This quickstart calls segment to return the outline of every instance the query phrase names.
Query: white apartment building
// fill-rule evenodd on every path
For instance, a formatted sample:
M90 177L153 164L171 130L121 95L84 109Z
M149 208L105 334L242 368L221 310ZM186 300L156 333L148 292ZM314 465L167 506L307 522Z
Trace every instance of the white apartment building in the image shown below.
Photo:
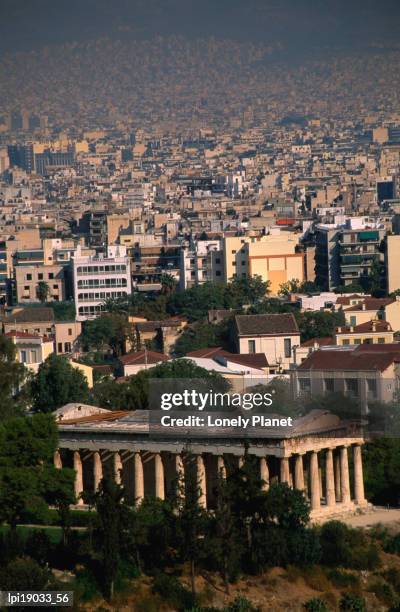
M77 321L95 318L103 309L103 304L106 299L130 295L132 290L130 259L126 255L126 247L118 245L112 245L107 248L107 256L82 256L79 246L73 259L73 287Z
M191 287L197 284L201 284L207 281L214 281L223 280L223 258L221 252L221 240L202 240L195 243L188 249L181 249L180 272L180 288L183 290Z

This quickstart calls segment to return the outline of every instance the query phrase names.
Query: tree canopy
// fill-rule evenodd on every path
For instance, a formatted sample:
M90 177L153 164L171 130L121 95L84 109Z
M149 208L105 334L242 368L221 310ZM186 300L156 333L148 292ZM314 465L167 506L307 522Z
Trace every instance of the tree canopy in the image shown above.
M66 358L52 353L39 367L38 372L32 381L31 386L33 409L38 412L51 412L64 405L71 402L88 402L89 398L89 389L87 379L81 371L71 366Z

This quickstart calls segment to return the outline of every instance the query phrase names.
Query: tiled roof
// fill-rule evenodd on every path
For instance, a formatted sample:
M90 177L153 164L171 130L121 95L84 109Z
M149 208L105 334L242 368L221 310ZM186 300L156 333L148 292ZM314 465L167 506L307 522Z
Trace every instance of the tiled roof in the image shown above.
M293 314L289 313L283 314L273 314L251 315L238 315L235 317L235 321L239 337L240 336L259 336L268 335L272 336L282 334L299 334L299 331L297 323Z
M352 350L340 350L330 349L314 351L298 368L299 371L318 370L338 370L346 371L365 370L369 371L373 370L384 371L394 362L400 362L400 344L387 344L379 345L360 345L356 348Z
M329 336L327 337L318 337L312 338L306 341L301 344L301 347L313 347L315 343L319 346L323 346L332 345L334 344L333 338Z
M345 309L345 312L364 311L376 311L396 301L394 298L367 298L360 303L349 307Z
M372 333L375 331L380 332L392 331L391 325L388 322L380 320L372 320L360 324L355 326L343 326L335 330L337 334L361 333L365 332Z
M52 308L46 307L33 307L31 308L23 308L12 313L5 318L4 322L7 324L17 322L15 323L46 322L54 322L54 312Z
M169 357L162 353L157 352L153 351L149 351L140 350L142 351L132 352L120 357L119 360L123 365L138 365L147 363L150 364L155 364L161 361L165 361L169 360Z

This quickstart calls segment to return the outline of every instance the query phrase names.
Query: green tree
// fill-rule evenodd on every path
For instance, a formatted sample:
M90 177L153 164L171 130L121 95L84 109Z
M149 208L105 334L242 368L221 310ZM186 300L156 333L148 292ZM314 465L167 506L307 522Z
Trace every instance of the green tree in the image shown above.
M19 363L16 359L16 347L10 338L4 335L0 335L0 421L8 417L18 414L22 414L28 403L29 397L26 384L29 377L28 371L23 364Z
M57 509L61 528L63 533L63 545L67 546L70 533L71 517L71 513L70 506L76 502L74 487L75 474L73 470L65 468L61 470L54 468L50 468L46 470L45 479L43 483L43 488L45 492L46 501Z
M39 281L37 288L37 296L39 300L42 304L46 302L47 302L50 293L50 289L48 285L45 281Z
M38 372L31 384L31 388L33 403L33 409L37 412L51 412L64 405L71 402L88 402L89 398L89 389L87 379L81 371L71 366L66 358L52 353L39 367Z
M39 414L28 417L16 417L3 422L0 426L0 521L7 521L14 530L24 513L28 510L46 512L48 499L56 478L63 479L64 470L55 471L52 464L54 451L57 447L57 439L58 435L56 423L50 415Z
M342 597L340 601L339 608L341 612L366 612L365 600L356 594L349 592L350 593L345 593Z
M101 351L111 350L115 356L119 356L125 353L126 341L132 339L133 330L127 318L124 314L116 313L104 314L92 320L85 321L82 332L79 338L79 342L84 351L96 350Z
M175 278L175 277L170 274L166 273L162 273L160 278L161 288L161 293L167 296L168 296L175 292L175 291L177 287L177 282Z
M0 589L10 591L45 590L51 578L51 573L47 568L43 568L35 561L28 557L21 557L11 561L4 567L0 569Z
M229 321L225 320L217 324L211 324L203 320L195 323L185 328L178 338L174 345L173 352L175 356L183 356L193 351L209 347L221 347L229 351Z
M110 478L106 478L101 481L99 489L95 499L95 505L97 512L97 518L95 530L95 535L96 549L99 555L102 571L102 582L105 596L110 600L113 598L115 581L117 575L121 549L121 532L122 526L121 522L122 512L123 489Z
M302 342L317 337L332 337L337 326L344 325L344 316L343 312L333 312L314 311L310 312L298 313L296 318L298 322Z

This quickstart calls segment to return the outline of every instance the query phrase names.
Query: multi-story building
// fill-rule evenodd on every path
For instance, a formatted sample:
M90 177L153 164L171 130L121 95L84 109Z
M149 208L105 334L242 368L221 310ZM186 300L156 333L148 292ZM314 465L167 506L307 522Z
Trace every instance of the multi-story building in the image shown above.
M299 250L299 235L292 232L285 232L278 229L272 229L270 235L259 237L226 237L223 242L224 279L226 283L235 278L244 278L258 275L265 281L270 281L270 290L271 294L277 294L281 285L290 280L295 279L301 282L304 280L304 253Z
M15 267L16 299L17 303L23 303L45 301L64 301L66 298L66 282L65 267L58 265L20 265ZM44 290L41 297L39 289L42 282Z
M221 240L217 239L215 240L200 240L196 242L188 249L182 248L181 252L180 267L180 289L186 289L197 284L201 284L208 281L223 281L223 259L221 255Z
M358 218L354 217L346 220L344 225L324 224L317 224L316 229L316 240L315 263L316 282L323 290L332 290L340 286L355 284L363 284L370 274L374 263L383 261L383 255L380 250L387 231L379 222L371 221L362 217Z
M73 271L73 287L77 321L81 321L96 317L102 310L104 301L110 298L115 298L131 294L132 289L130 261L126 254L126 248L117 245L108 247L106 256L101 255L93 256L82 256L79 245L72 261Z

